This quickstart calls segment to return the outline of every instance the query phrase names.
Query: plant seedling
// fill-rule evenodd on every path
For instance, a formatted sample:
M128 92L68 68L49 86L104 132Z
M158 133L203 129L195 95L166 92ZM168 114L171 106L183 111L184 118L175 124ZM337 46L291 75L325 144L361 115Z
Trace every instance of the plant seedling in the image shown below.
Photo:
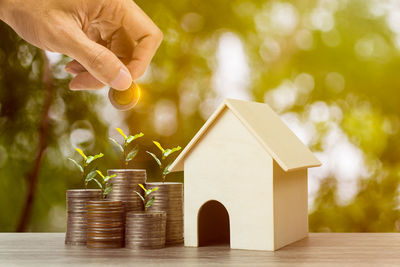
M182 148L179 146L169 149L164 149L159 142L155 141L152 142L158 147L161 152L161 158L158 158L154 153L147 151L146 152L152 156L159 166L160 169L162 173L162 182L164 183L166 179L166 176L170 173L169 168L172 163L172 162L166 165L166 158L175 152L180 150Z
M102 198L105 199L110 192L111 192L113 185L112 183L107 183L110 179L116 176L116 174L115 174L108 176L104 176L101 171L97 170L96 169L96 173L102 178L100 183L95 177L95 176L90 179L93 180L94 180L102 191Z
M110 141L116 146L121 153L122 155L125 168L127 168L130 161L133 160L139 151L139 149L138 145L135 145L128 153L128 148L129 144L138 138L145 136L142 132L133 136L131 135L126 135L120 128L116 128L116 129L124 138L124 142L122 145L119 143L114 139L110 137Z
M143 203L145 211L145 213L148 209L153 203L155 199L154 195L149 198L150 194L153 192L158 190L158 187L153 188L151 189L147 189L141 184L138 185L143 189L144 193L144 197L143 195L136 191L135 192L141 199Z
M82 164L80 164L72 158L67 158L75 164L82 174L82 179L84 182L84 186L86 190L87 188L88 182L92 180L96 175L96 171L97 170L93 169L89 172L88 171L88 166L97 159L103 157L104 155L103 153L95 154L97 155L89 156L85 155L83 151L79 148L76 148L76 151L81 155L83 159Z

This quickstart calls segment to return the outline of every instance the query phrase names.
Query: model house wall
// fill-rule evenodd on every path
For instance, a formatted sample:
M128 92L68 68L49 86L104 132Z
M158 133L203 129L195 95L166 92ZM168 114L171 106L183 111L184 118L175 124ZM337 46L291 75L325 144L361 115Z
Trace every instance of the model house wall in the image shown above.
M194 149L187 157L185 161L184 206L184 229L186 246L198 246L198 213L202 205L210 200L216 200L224 205L230 215L230 232L231 248L241 248L273 250L274 245L273 232L273 186L272 182L273 160L234 115L230 110L225 110Z
M212 221L227 220L225 209L229 215L230 241L230 248L273 251L308 236L307 168L321 165L319 161L282 121L267 104L228 99L215 111L170 167L171 171L184 171L184 237L186 246L199 246L199 221L203 232L210 228L210 235L214 231ZM210 217L208 222L203 216L199 219L199 213ZM209 207L211 212L202 207Z
M273 203L274 201L274 250L278 249L293 242L293 240L300 240L308 235L308 202L307 169L304 169L286 172L274 161L273 167L274 171L273 193L274 197Z

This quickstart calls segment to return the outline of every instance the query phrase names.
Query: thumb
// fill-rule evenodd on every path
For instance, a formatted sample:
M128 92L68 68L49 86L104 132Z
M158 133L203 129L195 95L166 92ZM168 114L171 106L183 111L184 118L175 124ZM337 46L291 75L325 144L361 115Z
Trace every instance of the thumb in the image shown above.
M69 56L75 59L94 77L101 82L110 86L118 90L124 90L128 89L132 82L132 78L130 73L126 66L122 63L114 53L105 47L91 40L82 32L79 33L69 40L68 56Z

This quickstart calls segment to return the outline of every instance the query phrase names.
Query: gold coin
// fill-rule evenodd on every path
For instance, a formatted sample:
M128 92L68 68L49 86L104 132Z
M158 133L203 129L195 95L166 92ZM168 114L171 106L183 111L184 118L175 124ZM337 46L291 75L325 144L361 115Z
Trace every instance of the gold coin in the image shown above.
M122 91L111 88L110 88L108 96L109 96L110 101L114 107L120 110L128 110L132 108L138 103L140 96L140 90L138 86L134 83L132 83L130 87L126 90Z

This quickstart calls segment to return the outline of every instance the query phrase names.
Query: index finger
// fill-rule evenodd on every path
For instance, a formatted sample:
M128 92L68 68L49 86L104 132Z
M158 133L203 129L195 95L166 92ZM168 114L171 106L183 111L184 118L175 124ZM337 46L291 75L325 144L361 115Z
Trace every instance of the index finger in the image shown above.
M132 1L127 1L127 12L122 22L124 27L126 27L128 36L136 43L131 59L127 65L133 79L137 79L145 72L162 40L163 36L162 32L144 12Z

